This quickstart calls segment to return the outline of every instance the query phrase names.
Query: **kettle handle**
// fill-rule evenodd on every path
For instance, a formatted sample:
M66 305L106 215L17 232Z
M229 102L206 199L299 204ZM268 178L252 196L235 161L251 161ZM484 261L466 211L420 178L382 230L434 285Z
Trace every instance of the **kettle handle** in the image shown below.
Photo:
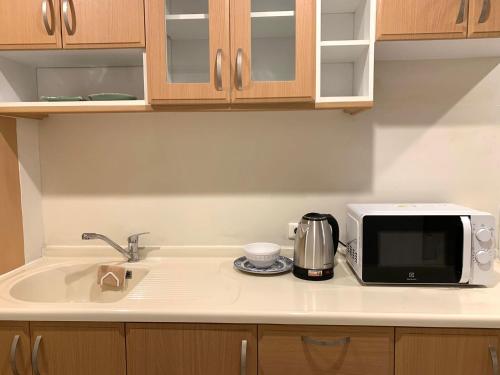
M339 240L339 225L336 219L330 214L327 215L327 220L332 230L333 243L334 255L336 254L338 248Z

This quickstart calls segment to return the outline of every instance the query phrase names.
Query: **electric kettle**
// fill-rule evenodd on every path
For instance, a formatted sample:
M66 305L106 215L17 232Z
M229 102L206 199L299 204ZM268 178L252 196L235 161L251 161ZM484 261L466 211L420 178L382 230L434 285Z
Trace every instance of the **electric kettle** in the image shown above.
M328 214L309 213L304 215L298 225L295 238L294 251L294 261L293 274L297 277L306 280L327 280L333 278L334 274L334 257L338 247L339 239L339 226L337 221L332 215Z

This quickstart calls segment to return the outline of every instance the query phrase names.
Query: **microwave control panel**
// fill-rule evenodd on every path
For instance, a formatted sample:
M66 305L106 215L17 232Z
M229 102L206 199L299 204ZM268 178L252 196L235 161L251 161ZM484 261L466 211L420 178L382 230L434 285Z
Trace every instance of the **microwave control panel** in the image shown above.
M490 285L493 281L493 273L494 261L496 257L495 224L495 218L491 215L471 215L472 237L472 247L471 282L474 284Z

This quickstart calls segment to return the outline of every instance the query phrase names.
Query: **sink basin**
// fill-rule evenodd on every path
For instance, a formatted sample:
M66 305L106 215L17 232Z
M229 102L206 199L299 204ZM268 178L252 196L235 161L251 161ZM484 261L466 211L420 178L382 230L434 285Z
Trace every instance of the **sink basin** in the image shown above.
M68 265L41 271L20 280L10 289L10 294L13 298L27 302L50 303L78 302L81 303L104 303L117 302L129 294L132 289L147 275L148 270L137 267L125 267L132 270L132 278L126 281L125 286L122 290L118 290L111 288L101 288L97 283L97 271L100 264L81 264L77 265Z

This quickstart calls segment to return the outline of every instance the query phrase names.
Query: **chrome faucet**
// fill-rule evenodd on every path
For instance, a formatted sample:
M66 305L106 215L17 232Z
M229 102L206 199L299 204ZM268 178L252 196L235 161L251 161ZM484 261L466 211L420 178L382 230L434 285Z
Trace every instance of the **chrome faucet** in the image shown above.
M146 234L149 234L149 232L145 232L132 235L128 237L128 247L129 248L125 249L107 237L101 234L93 233L82 233L82 240L86 240L99 239L105 242L111 246L127 258L128 262L139 262L139 256L138 252L139 248L139 236Z

